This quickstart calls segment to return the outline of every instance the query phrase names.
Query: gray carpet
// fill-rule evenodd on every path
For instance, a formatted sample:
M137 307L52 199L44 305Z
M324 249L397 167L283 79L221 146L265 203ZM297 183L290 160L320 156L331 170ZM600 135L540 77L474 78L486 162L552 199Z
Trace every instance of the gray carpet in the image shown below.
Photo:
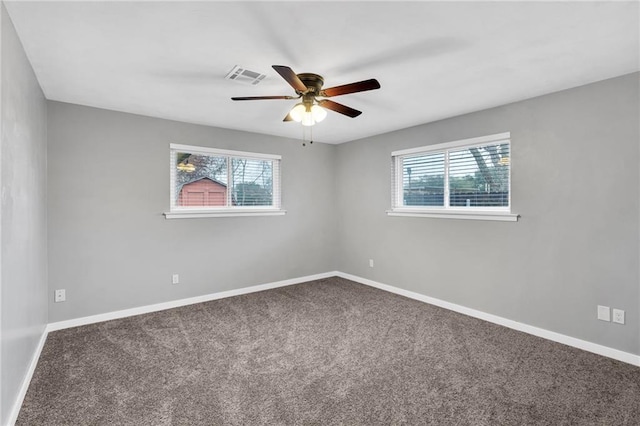
M640 424L640 368L639 368L338 278L333 278L50 333L16 424L21 425L394 425L636 425Z

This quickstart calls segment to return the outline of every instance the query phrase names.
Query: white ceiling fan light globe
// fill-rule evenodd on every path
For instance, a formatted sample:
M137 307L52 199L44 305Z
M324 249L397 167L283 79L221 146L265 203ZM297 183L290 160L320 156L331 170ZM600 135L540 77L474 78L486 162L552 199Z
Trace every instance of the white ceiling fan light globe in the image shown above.
M311 113L315 122L319 122L323 121L326 117L327 115L327 111L319 105L315 104L317 105L313 105L311 109Z
M292 119L297 122L301 122L306 111L306 110L305 106L301 103L297 103L292 109L289 114Z
M306 111L303 115L302 120L301 122L303 126L313 126L316 122L314 119L313 113L310 111Z

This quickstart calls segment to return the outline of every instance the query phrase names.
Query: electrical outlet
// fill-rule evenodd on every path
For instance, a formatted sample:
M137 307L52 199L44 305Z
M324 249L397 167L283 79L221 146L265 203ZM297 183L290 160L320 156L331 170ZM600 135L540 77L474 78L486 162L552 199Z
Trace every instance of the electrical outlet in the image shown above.
M613 308L613 322L615 323L624 324L625 322L625 311L623 310Z
M54 293L54 302L56 302L57 303L66 301L66 293L65 289L56 289Z
M610 322L610 307L597 305L597 318L600 320Z
M179 274L173 274L172 277L172 284L179 284Z
M374 266L374 261L373 259L369 259L369 267L373 268Z

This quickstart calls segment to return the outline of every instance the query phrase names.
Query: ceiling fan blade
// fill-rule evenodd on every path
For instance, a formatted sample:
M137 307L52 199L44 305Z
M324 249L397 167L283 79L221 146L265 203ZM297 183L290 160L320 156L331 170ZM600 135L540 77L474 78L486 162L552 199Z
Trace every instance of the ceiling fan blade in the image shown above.
M272 65L273 69L281 75L296 91L300 92L304 92L308 90L306 86L300 79L292 69L286 66L278 65Z
M325 99L318 102L318 106L319 105L323 107L353 118L358 116L363 113L358 110L349 107L335 102L330 100Z
M285 100L296 99L300 97L290 96L258 96L256 97L234 97L230 98L234 101L256 100Z
M381 87L379 83L375 78L367 80L329 88L321 90L319 96L328 97L338 96L346 94L366 91L378 89Z

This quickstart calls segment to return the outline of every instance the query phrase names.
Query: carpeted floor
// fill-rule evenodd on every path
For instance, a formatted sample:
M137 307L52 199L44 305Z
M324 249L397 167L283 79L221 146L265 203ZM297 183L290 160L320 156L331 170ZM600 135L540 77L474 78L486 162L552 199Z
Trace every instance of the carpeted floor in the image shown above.
M323 280L50 333L16 424L23 425L376 425L640 425L640 368L639 368L338 278Z

